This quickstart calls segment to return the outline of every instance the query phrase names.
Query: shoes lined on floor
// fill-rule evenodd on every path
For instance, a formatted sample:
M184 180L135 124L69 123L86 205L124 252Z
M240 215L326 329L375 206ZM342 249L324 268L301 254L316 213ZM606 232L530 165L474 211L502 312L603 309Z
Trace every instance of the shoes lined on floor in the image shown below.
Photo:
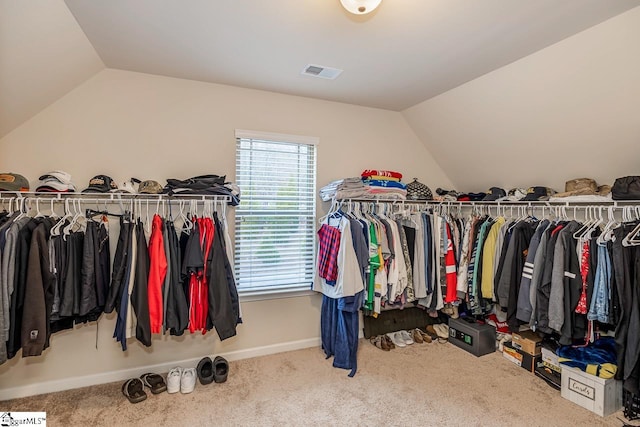
M176 393L180 391L180 385L182 374L183 369L180 367L175 367L168 372L167 379L167 392L170 394Z
M198 364L196 368L188 368L176 367L171 369L167 375L166 380L160 375L153 373L145 373L139 378L132 378L127 380L122 386L122 394L132 403L138 403L146 399L147 395L145 391L145 386L148 387L153 394L158 394L166 391L170 394L174 394L179 392L186 394L193 392L195 388L197 378L203 386L213 382L222 383L227 380L229 369L229 365L226 359L218 355L213 361L208 357L204 357Z
M422 332L417 328L410 331L411 336L415 342L420 344L424 342L424 340L422 336Z
M182 374L180 380L180 392L184 394L192 393L195 388L197 373L195 368L188 368L182 370Z
M216 356L213 361L213 378L215 383L221 383L226 382L228 375L229 370L229 366L227 360L220 356Z
M445 338L441 337L434 329L432 324L426 327L426 332L419 328L408 330L402 330L380 335L370 337L370 343L384 351L389 351L397 347L402 348L415 343L430 343L435 339L440 339L440 342L446 342L446 338L448 337L448 326L444 325L438 326L438 328L442 329L441 333ZM446 327L446 331L442 326Z
M449 326L443 323L439 323L441 324L436 324L430 325L426 328L432 327L430 328L436 333L437 337L439 343L444 343L448 342L449 334Z
M387 335L391 340L396 347L402 348L406 347L407 344L406 344L404 339L400 334L399 332L390 332L392 333L387 333Z
M386 339L381 335L377 335L379 336L373 336L369 339L372 344L378 348L379 348L384 351L390 351L391 349Z
M405 344L410 345L414 344L414 341L411 335L408 331L404 330L399 330L401 331L396 332L397 335L398 333L403 340L404 340Z
M214 379L214 374L213 363L210 357L205 357L197 364L197 375L199 380L202 385L206 385L212 383Z

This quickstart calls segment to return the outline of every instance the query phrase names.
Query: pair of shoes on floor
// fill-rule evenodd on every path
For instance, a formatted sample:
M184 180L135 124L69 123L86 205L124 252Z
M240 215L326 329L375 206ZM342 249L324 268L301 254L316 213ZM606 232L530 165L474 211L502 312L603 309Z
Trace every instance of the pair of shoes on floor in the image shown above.
M144 389L145 386L148 387L153 394L159 394L167 390L167 386L162 376L154 373L145 373L139 378L132 378L127 380L122 387L122 391L125 396L132 403L138 403L146 399L147 395Z
M198 378L202 385L206 385L213 382L222 383L227 380L229 367L227 360L220 356L216 356L213 360L208 357L204 357L198 364L196 369Z
M449 329L448 325L442 323L440 324L434 324L426 326L426 331L433 339L437 339L439 343L445 343L448 341L449 333Z
M384 351L389 351L393 348L395 348L395 346L386 335L376 335L378 336L373 336L369 339L371 344L372 344L376 347Z
M394 332L388 333L387 335L395 346L402 348L408 345L414 344L414 340L409 332L405 330L402 330Z
M412 337L416 343L430 343L432 342L432 338L430 335L423 331L419 328L416 328L408 332L410 332L412 336Z
M191 393L195 389L197 373L195 368L189 368L175 367L170 370L167 376L167 393L172 394L179 392L186 394Z

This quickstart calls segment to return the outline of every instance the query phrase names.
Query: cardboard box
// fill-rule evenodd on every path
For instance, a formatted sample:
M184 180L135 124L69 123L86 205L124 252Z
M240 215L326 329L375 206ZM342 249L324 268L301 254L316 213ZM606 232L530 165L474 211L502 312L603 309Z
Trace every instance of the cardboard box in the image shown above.
M564 366L562 372L561 383L562 381L561 396L601 416L605 417L619 410L622 406L622 382L614 379L604 379L587 373L575 368Z
M511 342L505 342L503 348L503 356L507 359L519 366L520 366L528 371L533 373L538 362L541 362L541 355L534 356L514 347Z
M513 333L512 338L512 343L514 348L518 348L531 355L536 355L536 356L541 354L541 348L542 338L532 331L528 330L515 333Z
M544 366L556 371L559 373L562 371L562 367L555 352L544 347L542 347L541 352L542 359Z
M448 323L449 329L449 342L478 357L484 355L495 352L496 346L496 330L492 325L478 323L472 318L461 318L456 319L450 318Z

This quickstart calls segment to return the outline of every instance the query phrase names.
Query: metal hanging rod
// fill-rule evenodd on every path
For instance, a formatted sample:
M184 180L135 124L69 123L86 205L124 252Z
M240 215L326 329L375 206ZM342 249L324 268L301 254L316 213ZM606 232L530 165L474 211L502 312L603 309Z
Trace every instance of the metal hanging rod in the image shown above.
M593 206L610 206L615 208L627 206L636 206L640 205L640 200L615 200L593 201L447 201L425 200L400 200L378 199L336 199L335 202L340 203L358 202L359 203L382 203L394 205L425 205L466 207L483 206L499 207L510 206L539 207L543 206L552 207L575 207L579 208Z
M206 201L223 202L227 202L231 200L231 196L218 195L172 194L144 194L122 193L53 193L31 192L18 192L0 191L0 199L15 198L20 198L39 199L49 201L62 201L70 199L86 202L118 202L126 200L131 200L155 202L162 201L168 202L175 201L191 201L202 202Z

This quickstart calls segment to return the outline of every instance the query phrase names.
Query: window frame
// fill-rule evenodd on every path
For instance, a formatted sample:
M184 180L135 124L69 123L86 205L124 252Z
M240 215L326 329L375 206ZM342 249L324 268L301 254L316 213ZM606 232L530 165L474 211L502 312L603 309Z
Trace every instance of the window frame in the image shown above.
M311 265L311 283L315 277L317 242L316 236L317 204L317 154L319 141L317 137L237 129L235 133L236 153L235 165L236 181L240 187L241 197L241 205L243 199L242 195L243 191L242 184L238 182L239 152L240 139L247 139L275 143L307 145L313 146L312 171L313 181L311 189L312 216L311 220L313 225L309 236L312 240L312 252L308 260ZM241 286L240 273L237 265L238 259L234 263L234 275L236 280L238 293L243 301L249 301L295 297L315 294L312 290L312 283L296 286L276 284L260 287L251 287ZM237 211L234 211L234 258L237 258L238 227ZM297 215L302 218L309 219L309 214Z

